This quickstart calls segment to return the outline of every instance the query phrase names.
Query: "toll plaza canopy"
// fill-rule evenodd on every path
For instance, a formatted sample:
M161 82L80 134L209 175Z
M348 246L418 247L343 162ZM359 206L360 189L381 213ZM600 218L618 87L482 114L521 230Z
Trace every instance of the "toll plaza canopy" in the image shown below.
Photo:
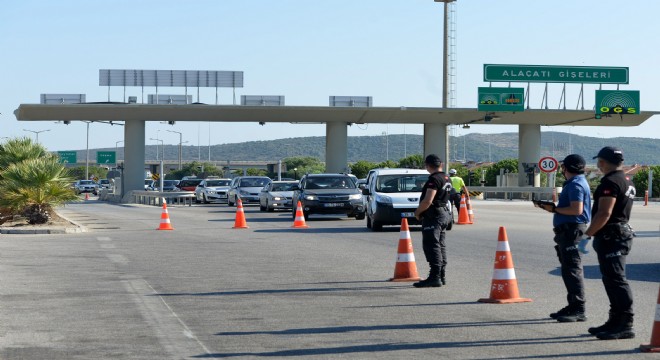
M384 107L334 107L211 105L198 104L186 105L157 104L95 103L76 104L21 104L15 112L16 119L23 121L61 120L66 121L124 121L124 148L125 152L123 188L123 202L130 202L131 192L144 189L145 144L145 121L194 121L241 122L326 123L326 172L345 172L348 168L348 125L366 123L412 123L424 125L424 154L436 153L447 159L449 142L447 128L451 124L469 124L519 125L519 186L539 186L540 180L537 164L540 158L541 126L637 126L660 112L642 112L638 115L606 116L596 120L594 111L564 110L525 110L521 112L483 112L476 109L454 108Z

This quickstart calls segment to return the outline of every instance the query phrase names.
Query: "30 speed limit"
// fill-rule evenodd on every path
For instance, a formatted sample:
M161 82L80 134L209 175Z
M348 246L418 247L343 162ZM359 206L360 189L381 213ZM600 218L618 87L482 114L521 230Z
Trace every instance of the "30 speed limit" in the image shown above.
M556 171L558 167L558 162L555 158L551 157L545 157L541 158L538 164L541 171L548 173Z

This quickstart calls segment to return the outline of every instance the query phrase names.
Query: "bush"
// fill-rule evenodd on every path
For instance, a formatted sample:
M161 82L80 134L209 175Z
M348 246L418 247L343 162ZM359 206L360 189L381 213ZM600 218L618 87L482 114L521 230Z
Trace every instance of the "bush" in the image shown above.
M648 186L649 168L644 168L637 173L633 176L632 180L636 189L637 195L639 197L643 197L646 189L648 191ZM652 189L652 194L649 195L657 198L660 197L660 166L650 166L653 172Z

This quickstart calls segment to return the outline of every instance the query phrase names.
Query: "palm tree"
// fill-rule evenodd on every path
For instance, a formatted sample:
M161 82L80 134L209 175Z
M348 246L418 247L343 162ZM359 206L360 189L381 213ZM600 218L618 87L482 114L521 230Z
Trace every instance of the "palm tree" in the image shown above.
M69 201L79 200L69 185L71 181L67 175L67 171L63 165L59 163L57 157L50 154L40 145L34 143L27 138L9 140L0 147L0 207L8 209L13 213L25 216L30 224L46 223L50 218L53 207Z

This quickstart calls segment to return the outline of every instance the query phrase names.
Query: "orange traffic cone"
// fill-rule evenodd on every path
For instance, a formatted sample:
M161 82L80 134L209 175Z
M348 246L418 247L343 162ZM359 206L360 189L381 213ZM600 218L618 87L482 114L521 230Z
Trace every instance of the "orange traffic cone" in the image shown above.
M659 293L658 298L655 315L655 319L652 331L650 344L642 344L639 349L643 352L660 352L660 290Z
M470 224L473 224L474 222L474 214L470 199L469 194L467 194L465 195L466 201L466 206L468 214L468 216Z
M409 230L407 219L403 217L400 232L400 238L398 246L397 261L395 266L394 277L389 280L392 281L399 282L408 281L417 281L422 279L418 275L412 244L412 242Z
M510 250L506 231L504 227L500 227L496 252L490 297L477 300L480 302L501 304L506 303L531 302L531 299L524 298L520 298L513 262Z
M248 228L245 217L242 201L239 197L239 199L237 199L237 210L235 219L235 223L233 227L234 228Z
M303 211L302 206L300 201L298 201L295 216L294 223L292 227L293 228L309 228L308 224L307 226L306 224Z
M158 229L156 230L174 230L174 229L171 225L169 216L165 199L163 199L163 205L162 209L160 225Z
M466 206L466 204L465 195L461 195L461 198L459 212L458 221L456 224L460 225L471 224L473 223L470 220Z
M89 193L85 193L85 200L89 200Z

